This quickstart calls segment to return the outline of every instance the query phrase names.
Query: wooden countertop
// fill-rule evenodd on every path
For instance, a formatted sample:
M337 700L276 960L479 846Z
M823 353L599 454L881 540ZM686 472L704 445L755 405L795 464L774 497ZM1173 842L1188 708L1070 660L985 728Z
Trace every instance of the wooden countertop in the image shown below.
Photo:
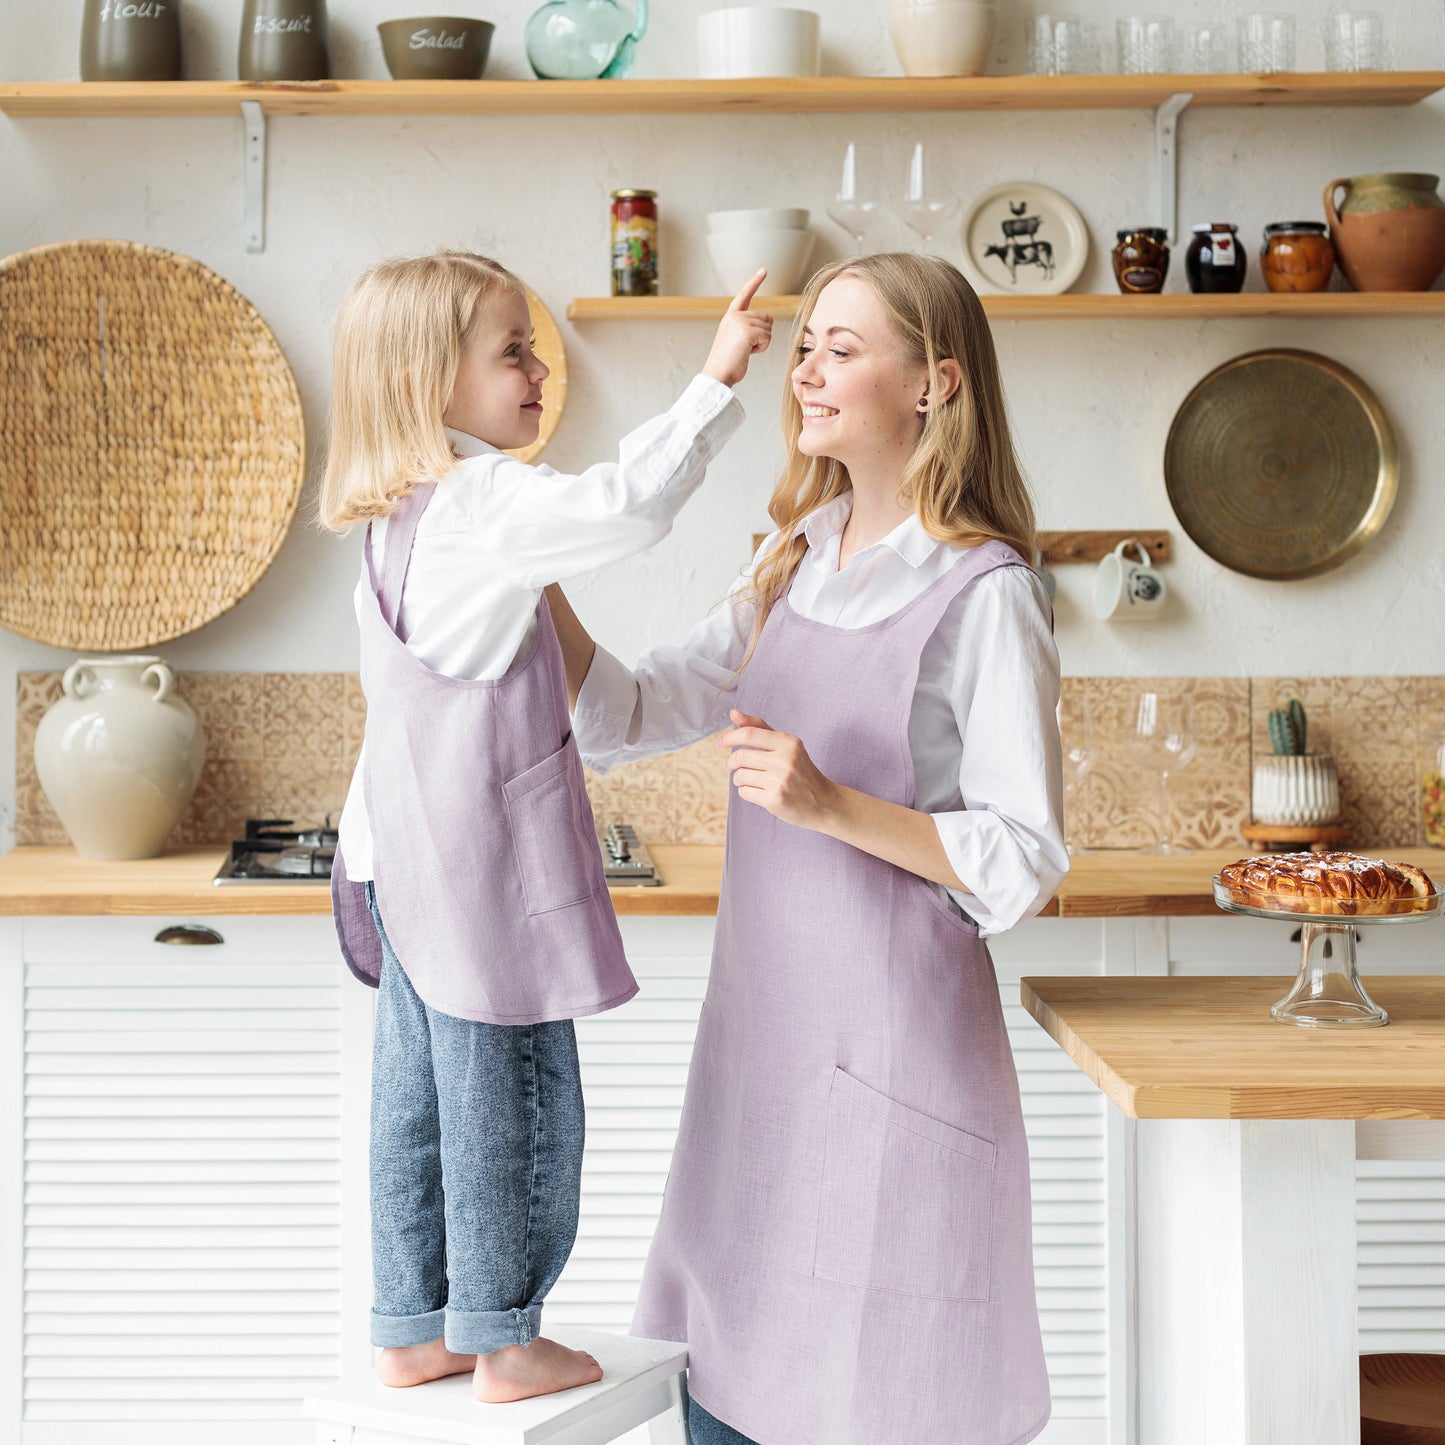
M1371 997L1387 1011L1391 1021L1383 1027L1354 1030L1316 1030L1274 1022L1267 1011L1289 988L1288 978L1214 977L1026 977L1020 983L1023 1004L1085 1074L1125 1114L1137 1118L1445 1119L1445 977L1370 976L1365 982Z
M101 863L79 859L69 847L19 847L0 857L0 915L122 914L301 915L329 913L329 891L314 884L213 887L210 881L225 855L221 848L180 849L156 859ZM1097 917L1215 915L1210 880L1222 865L1247 853L1243 847L1160 856L1121 851L1077 855L1057 895L1042 911L1044 916ZM612 897L619 915L710 915L716 912L723 854L722 847L653 845L650 850L665 883L659 888L613 888ZM1437 849L1390 849L1388 856L1415 863L1445 884L1445 853Z

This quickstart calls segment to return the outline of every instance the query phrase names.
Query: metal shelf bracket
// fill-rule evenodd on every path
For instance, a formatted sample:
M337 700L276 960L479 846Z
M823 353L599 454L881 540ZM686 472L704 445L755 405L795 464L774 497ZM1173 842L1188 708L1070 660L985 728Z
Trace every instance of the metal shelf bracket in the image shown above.
M1166 230L1171 244L1176 241L1177 221L1177 140L1178 118L1193 98L1193 92L1175 93L1155 110L1156 201L1158 224Z
M265 248L266 121L261 102L254 100L243 100L241 104L244 136L243 175L243 206L245 250L249 253L261 253Z

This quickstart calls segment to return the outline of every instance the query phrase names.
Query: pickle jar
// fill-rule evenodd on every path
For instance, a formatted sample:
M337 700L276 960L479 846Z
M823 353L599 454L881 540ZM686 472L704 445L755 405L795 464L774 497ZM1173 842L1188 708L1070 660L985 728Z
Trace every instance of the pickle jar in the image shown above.
M1441 726L1428 736L1421 772L1421 805L1425 842L1431 846L1445 848L1445 726Z
M611 222L612 295L616 297L642 297L658 295L656 191L622 188L612 193Z

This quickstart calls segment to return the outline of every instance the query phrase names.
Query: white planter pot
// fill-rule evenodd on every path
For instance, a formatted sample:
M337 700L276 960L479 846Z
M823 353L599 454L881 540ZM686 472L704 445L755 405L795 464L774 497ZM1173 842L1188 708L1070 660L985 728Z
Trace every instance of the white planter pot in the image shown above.
M1291 826L1313 826L1333 823L1339 815L1339 789L1334 758L1329 755L1276 756L1258 758L1254 768L1252 792L1252 809L1255 822Z
M998 11L993 4L958 3L954 0L891 0L889 15L890 36L904 72L911 76L971 76L985 73L997 35Z
M740 6L706 12L697 18L699 74L702 78L719 79L762 77L815 77L819 72L821 59L819 14L805 9Z

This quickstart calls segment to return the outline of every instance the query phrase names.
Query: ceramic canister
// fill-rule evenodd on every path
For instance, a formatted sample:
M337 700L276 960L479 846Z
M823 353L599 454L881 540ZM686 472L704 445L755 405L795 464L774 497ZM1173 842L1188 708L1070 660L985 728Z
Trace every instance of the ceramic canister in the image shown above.
M245 82L326 80L330 75L326 0L245 0L238 49L238 76Z
M35 763L39 782L81 857L96 859L133 859L157 856L196 789L204 759L204 742L198 721L188 705L173 695L174 676L168 665L153 655L79 659L68 668L62 682L64 695L44 714L35 734Z
M182 79L182 50L179 0L85 0L82 22L80 58L81 79L85 81L172 81Z
M1429 291L1445 266L1445 205L1437 194L1438 176L1421 173L1379 173L1335 180L1324 188L1324 205L1338 262L1351 286L1358 291ZM1345 194L1337 209L1336 197L1342 188Z

